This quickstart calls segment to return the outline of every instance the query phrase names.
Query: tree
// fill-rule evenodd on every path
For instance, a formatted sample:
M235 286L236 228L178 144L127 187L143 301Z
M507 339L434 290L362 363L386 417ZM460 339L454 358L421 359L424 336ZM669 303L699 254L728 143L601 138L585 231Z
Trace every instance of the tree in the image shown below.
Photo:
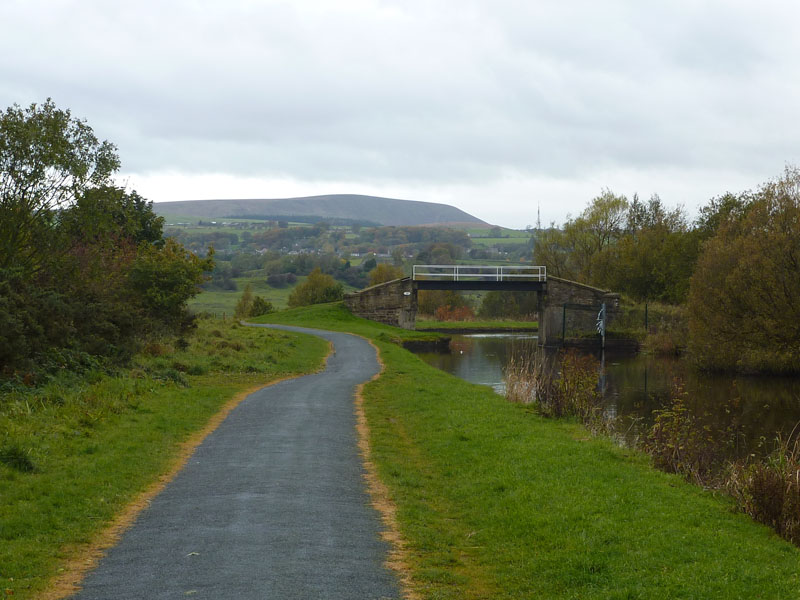
M689 296L689 342L692 353L701 366L710 370L800 372L800 234L800 171L795 167L787 167L782 177L764 185L754 194L745 211L732 218L721 219L716 234L704 244L691 284Z
M628 208L626 229L614 245L596 259L596 275L601 285L626 294L637 300L656 300L672 303L684 302L688 292L689 282L699 250L699 239L689 228L683 209L679 207L671 210L665 207L657 195L653 195L647 203L641 203L636 195Z
M187 301L198 293L207 273L213 270L213 250L209 251L208 255L202 259L186 250L182 245L169 237L161 247L148 244L140 244L136 258L131 266L129 275L130 289L139 304L146 319L156 328L165 328L173 332L179 332L191 323L192 319L186 305Z
M252 291L252 285L248 282L236 305L234 315L234 319L243 319L249 317L252 311L254 300L254 295Z
M305 282L295 287L288 299L288 306L292 308L314 304L330 302L341 300L343 296L343 288L341 284L336 282L331 276L323 273L319 268L315 268L308 276Z
M260 296L253 295L252 286L249 282L245 288L236 306L234 316L237 319L243 319L262 315L273 311L273 305Z
M534 259L541 264L544 264L553 275L590 284L599 285L605 275L603 266L609 263L602 255L623 235L628 206L627 199L606 189L601 194L593 199L579 217L567 221L561 231L553 228L543 232L537 237L534 248Z
M403 278L405 274L402 268L384 263L380 263L373 270L369 272L369 285L371 286Z
M59 110L49 98L43 105L32 104L26 110L14 104L0 116L0 269L19 268L28 273L39 271L45 262L63 250L57 245L58 237L53 235L58 209L65 207L90 189L108 183L112 174L120 165L115 147L107 141L99 142L90 127L83 121L72 117L69 110Z

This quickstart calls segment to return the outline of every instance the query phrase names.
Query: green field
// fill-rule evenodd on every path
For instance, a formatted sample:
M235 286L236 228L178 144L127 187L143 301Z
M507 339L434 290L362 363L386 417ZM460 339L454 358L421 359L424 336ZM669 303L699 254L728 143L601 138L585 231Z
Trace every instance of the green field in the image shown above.
M386 371L363 389L373 458L397 510L398 525L406 544L405 562L418 597L429 599L665 599L797 598L800 584L800 550L735 510L732 501L652 468L647 457L591 435L576 422L544 419L525 406L513 405L484 386L472 385L431 367L390 341L409 333L355 318L335 303L278 313L257 320L351 331L372 338L380 350Z
M478 246L492 247L498 245L523 245L529 243L530 237L526 235L525 237L505 237L501 238L489 237L473 237L471 238L473 245Z
M288 304L288 298L294 287L305 281L306 276L298 276L295 286L287 286L282 288L274 288L268 285L264 276L255 277L249 276L245 277L234 278L238 287L236 291L220 290L207 290L202 292L188 302L189 308L195 313L206 312L220 317L233 315L237 303L246 285L250 283L255 294L272 303L276 310L285 309Z

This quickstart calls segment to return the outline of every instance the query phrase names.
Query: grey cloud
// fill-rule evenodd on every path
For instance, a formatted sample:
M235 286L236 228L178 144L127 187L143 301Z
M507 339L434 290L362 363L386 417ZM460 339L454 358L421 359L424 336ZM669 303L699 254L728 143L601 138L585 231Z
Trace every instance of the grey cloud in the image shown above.
M511 171L535 177L578 178L612 169L729 169L758 172L800 159L797 111L800 89L793 82L797 44L790 25L799 15L792 3L769 2L756 6L745 2L519 2L514 0L446 2L212 2L57 2L10 0L8 35L0 43L0 51L16 59L0 66L0 100L24 104L50 97L88 119L100 135L118 143L125 168L139 172L169 169L316 180L403 181L437 184L489 181Z

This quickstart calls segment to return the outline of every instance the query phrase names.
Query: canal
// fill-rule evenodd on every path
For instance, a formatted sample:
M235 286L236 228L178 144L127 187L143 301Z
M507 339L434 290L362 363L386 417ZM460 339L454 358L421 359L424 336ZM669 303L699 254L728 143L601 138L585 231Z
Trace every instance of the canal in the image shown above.
M684 394L686 406L700 419L721 426L735 428L740 438L739 453L770 449L777 434L788 435L800 421L800 378L749 376L713 376L696 372L685 360L640 354L619 356L596 355L606 412L640 428L653 423L654 411L664 408L677 394ZM509 358L515 352L531 351L536 342L536 336L528 334L477 334L453 336L448 347L435 351L414 352L429 364L473 383L490 386L499 394L504 394L503 372Z

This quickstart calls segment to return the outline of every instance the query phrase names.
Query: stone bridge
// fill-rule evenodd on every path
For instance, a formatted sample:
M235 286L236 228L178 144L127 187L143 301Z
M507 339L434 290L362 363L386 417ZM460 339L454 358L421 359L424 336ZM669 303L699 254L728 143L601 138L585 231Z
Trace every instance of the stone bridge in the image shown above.
M346 295L344 301L349 310L358 316L383 323L408 329L414 329L418 305L417 294L420 289L526 291L538 293L539 319L539 341L543 346L559 345L567 332L576 329L593 331L599 307L605 303L607 312L607 323L613 319L620 300L618 294L583 284L547 275L543 267L508 267L434 266L439 272L432 272L430 266L414 265L414 276L383 283Z

